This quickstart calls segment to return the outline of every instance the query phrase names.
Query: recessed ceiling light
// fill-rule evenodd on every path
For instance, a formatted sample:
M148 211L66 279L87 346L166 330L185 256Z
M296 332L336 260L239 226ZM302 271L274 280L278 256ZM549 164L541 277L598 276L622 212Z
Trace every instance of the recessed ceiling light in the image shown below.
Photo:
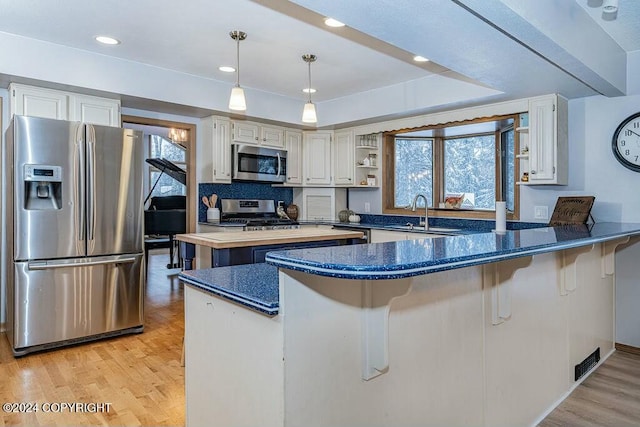
M120 44L120 41L114 38L107 36L97 36L96 35L95 40L101 43L109 45L115 45Z
M427 62L430 60L422 56L418 55L417 55L412 59L416 62Z
M326 18L324 22L325 22L325 25L336 28L345 26L345 24L332 18Z
M304 88L302 91L305 93L316 93L316 89L312 88Z
M229 73L234 72L237 70L233 67L229 66L220 66L219 69L220 71Z

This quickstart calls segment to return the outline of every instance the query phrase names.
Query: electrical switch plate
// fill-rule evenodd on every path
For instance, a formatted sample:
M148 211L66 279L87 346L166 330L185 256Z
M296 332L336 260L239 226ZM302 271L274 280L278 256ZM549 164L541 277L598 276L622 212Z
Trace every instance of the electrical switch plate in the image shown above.
M536 219L540 219L544 220L548 219L548 206L535 206L534 209L534 218Z
M365 213L369 213L370 211L370 204L369 202L365 202L364 205L364 209Z

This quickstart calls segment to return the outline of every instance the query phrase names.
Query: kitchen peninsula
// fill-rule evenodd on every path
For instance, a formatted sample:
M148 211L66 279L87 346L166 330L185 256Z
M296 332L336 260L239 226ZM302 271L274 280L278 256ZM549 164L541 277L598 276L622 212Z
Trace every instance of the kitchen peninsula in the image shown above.
M258 425L277 426L534 425L559 403L599 361L607 358L614 350L614 261L616 248L640 235L640 224L601 223L590 226L551 227L372 244L270 252L264 264L184 272L180 275L185 283L186 401L187 425ZM246 301L262 302L269 312L248 305Z

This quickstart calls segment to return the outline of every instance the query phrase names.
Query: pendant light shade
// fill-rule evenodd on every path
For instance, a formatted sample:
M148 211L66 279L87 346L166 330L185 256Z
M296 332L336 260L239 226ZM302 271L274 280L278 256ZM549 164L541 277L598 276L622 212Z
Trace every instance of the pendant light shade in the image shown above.
M311 63L317 59L315 55L311 54L306 54L301 57L308 65L308 77L309 81L308 90L309 97L308 101L304 106L302 120L305 123L317 123L317 117L315 105L311 102L311 94L312 90L311 85Z
M232 88L229 104L229 109L237 111L246 111L246 102L245 98L244 91L240 86L236 86Z
M305 123L317 123L317 118L315 106L312 102L309 102L304 105L302 120Z
M236 30L229 33L232 39L236 40L237 46L237 62L236 73L237 77L236 84L232 89L230 98L229 103L229 109L236 111L246 111L246 102L245 98L244 91L240 86L240 58L239 49L240 41L245 40L248 35L244 32Z

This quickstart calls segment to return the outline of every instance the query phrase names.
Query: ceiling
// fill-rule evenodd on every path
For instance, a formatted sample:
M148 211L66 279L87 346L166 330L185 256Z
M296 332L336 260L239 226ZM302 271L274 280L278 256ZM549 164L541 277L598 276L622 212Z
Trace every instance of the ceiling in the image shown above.
M218 71L219 65L236 65L236 44L229 36L229 30L244 30L249 36L240 44L241 85L268 98L270 94L297 103L304 102L303 88L307 87L307 66L300 57L309 52L319 57L312 67L313 101L342 114L350 106L358 105L362 112L344 115L344 121L428 111L452 105L469 105L485 99L503 99L557 92L569 98L601 94L612 96L624 95L626 78L626 53L640 49L640 0L619 0L617 19L608 21L601 19L601 8L589 6L599 0L539 0L530 3L513 0L352 0L343 3L330 0L190 0L182 2L163 0L120 0L108 1L65 0L64 5L48 0L0 0L0 32L46 42L78 54L89 52L105 61L111 58L150 65L155 70L168 70L197 81L231 89L236 75ZM389 97L389 88L405 90L403 103L373 108ZM99 34L112 35L123 42L116 46L102 46L93 39ZM5 68L0 64L4 82L32 76ZM324 16L332 16L346 23L346 27L334 29L323 25ZM190 104L209 110L224 109L225 100L205 106L195 100ZM456 96L433 95L445 83ZM433 60L419 65L411 59L415 53ZM113 92L128 96L114 84ZM190 105L187 96L178 103ZM72 80L59 82L73 86Z

